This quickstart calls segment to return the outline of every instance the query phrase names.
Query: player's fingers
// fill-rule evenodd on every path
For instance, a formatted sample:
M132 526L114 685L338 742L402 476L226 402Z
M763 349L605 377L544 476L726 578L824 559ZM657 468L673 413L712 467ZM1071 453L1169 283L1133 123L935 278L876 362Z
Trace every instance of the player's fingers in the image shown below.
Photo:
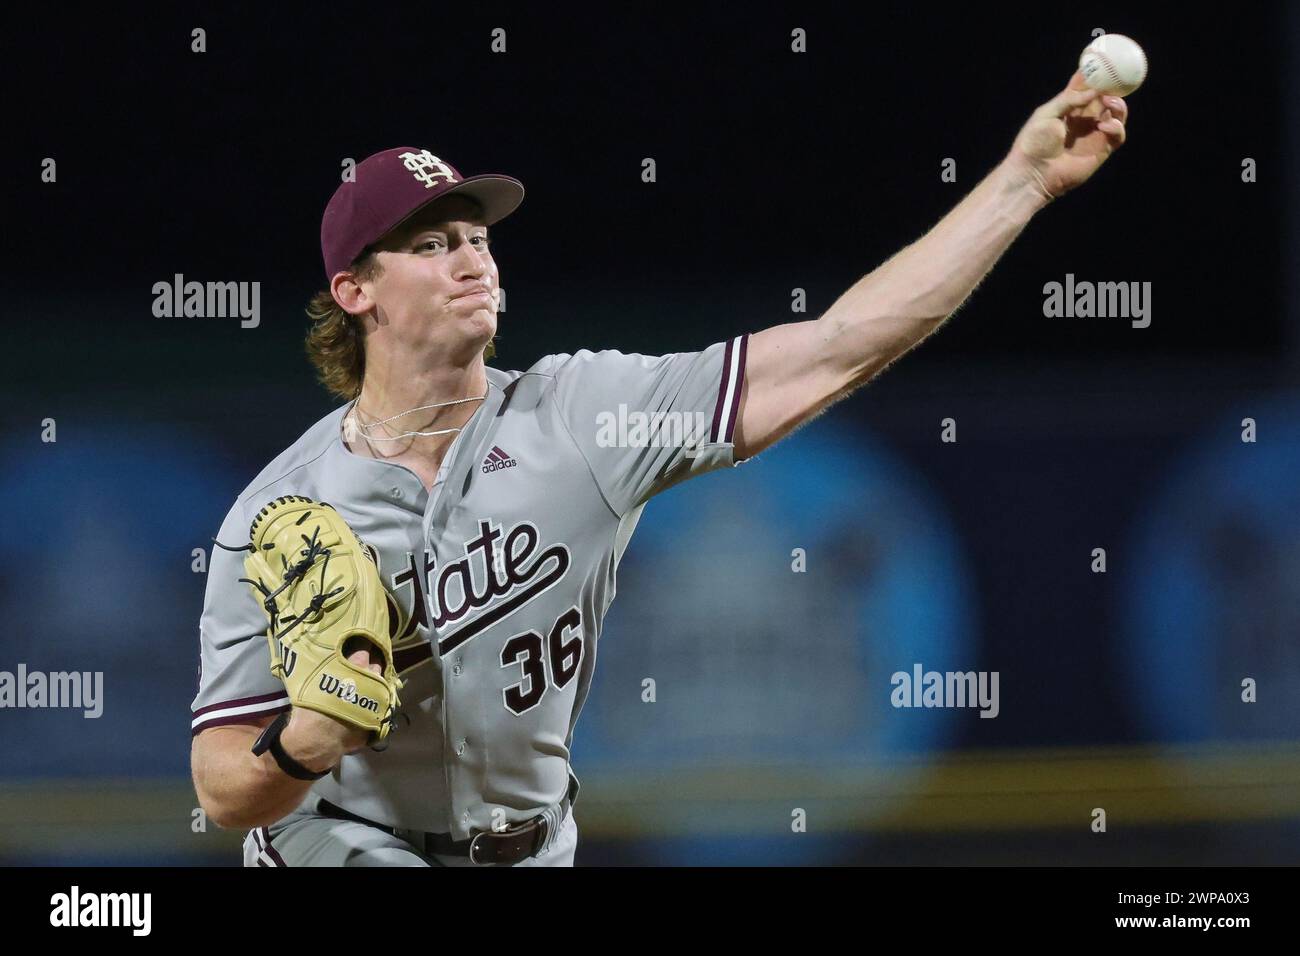
M1041 108L1044 113L1061 119L1070 111L1087 105L1099 96L1099 92L1093 88L1079 89L1067 88L1047 103Z
M1076 71L1071 77L1066 88L1068 90L1082 90L1088 88L1086 81L1081 71Z
M1123 144L1126 138L1126 130L1122 121L1115 117L1111 116L1100 121L1097 128L1106 134L1110 140L1113 148Z
M349 638L344 647L344 652L349 662L358 667L379 675L383 674L382 655L379 651L370 641L358 636Z
M1106 95L1102 97L1102 102L1111 116L1115 117L1122 123L1127 121L1129 114L1129 110L1128 105L1124 99L1118 96L1110 95Z

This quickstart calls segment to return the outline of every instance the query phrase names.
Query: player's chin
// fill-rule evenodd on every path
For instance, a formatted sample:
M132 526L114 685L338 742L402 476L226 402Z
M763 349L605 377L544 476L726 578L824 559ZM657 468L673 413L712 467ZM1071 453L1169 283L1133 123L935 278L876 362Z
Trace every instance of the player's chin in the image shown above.
M490 304L471 309L467 308L452 309L452 313L457 313L456 319L464 325L468 334L478 335L489 341L497 333L497 314ZM455 300L450 304L455 305Z

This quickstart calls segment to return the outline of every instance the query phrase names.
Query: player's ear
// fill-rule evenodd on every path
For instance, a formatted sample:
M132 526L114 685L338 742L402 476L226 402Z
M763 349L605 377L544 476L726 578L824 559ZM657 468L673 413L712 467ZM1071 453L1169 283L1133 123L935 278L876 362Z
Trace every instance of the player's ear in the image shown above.
M351 271L343 271L335 275L331 281L330 290L332 296L339 307L349 314L358 316L369 312L373 305L373 301L357 277Z

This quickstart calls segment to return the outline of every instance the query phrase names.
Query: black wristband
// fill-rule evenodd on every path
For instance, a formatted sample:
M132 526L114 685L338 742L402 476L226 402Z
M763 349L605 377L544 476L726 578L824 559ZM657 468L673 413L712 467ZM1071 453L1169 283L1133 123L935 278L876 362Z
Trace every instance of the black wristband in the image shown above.
M328 775L331 771L315 772L305 767L286 753L281 745L280 736L290 719L291 711L285 710L262 732L252 748L252 753L260 756L268 751L284 773L296 779L312 781L320 779Z

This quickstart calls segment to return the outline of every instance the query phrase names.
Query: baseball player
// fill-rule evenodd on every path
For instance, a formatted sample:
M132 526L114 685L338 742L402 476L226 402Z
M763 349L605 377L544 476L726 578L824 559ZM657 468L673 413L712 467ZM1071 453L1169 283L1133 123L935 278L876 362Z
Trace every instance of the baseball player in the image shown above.
M246 829L245 865L572 865L578 838L573 810L579 786L569 759L573 731L593 678L603 617L614 599L616 570L648 499L685 479L749 459L863 384L938 328L957 309L1037 211L1090 176L1125 139L1126 104L1087 88L1077 73L1062 92L1033 113L1002 162L928 233L852 286L821 317L731 338L698 351L650 356L609 351L548 355L522 372L489 366L501 285L488 230L520 206L524 187L506 175L469 177L426 150L405 146L370 156L329 200L320 231L327 289L313 299L308 350L324 384L344 402L277 456L237 497L218 534L200 625L200 686L192 708L192 776L201 805L218 826ZM614 437L599 423L622 406L677 428Z

